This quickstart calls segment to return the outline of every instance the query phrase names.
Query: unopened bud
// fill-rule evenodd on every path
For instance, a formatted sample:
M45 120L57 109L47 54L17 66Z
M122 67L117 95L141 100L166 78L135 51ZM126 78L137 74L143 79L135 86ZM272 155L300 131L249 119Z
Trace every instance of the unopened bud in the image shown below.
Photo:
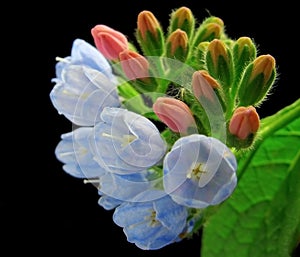
M174 31L178 29L180 29L186 32L188 38L190 38L192 35L194 30L195 20L193 14L189 8L183 6L177 9L173 12L171 14L170 25L169 32L170 34Z
M230 87L233 80L233 64L232 57L231 53L229 49L222 40L216 39L214 39L214 40L210 42L207 48L206 59L206 63L209 74L215 78L216 78L221 82L223 86L227 88Z
M159 56L163 54L164 48L164 38L162 29L159 22L158 21L152 12L148 11L144 11L140 12L137 19L137 35L136 33L137 40L146 56Z
M258 131L260 124L260 119L258 114L256 111L255 107L251 106L245 107L242 106L237 108L234 112L229 124L229 132L234 135L238 138L242 140L244 140L250 136L248 135L254 134Z
M97 25L91 29L91 33L93 37L96 47L107 59L112 60L118 60L119 56L119 53L126 49L128 49L128 41L125 35L120 32L109 27L105 25Z
M189 48L188 42L188 38L186 32L180 29L176 30L170 34L167 40L166 49L167 49L166 54L167 57L176 59L180 61L184 62L188 54L188 46Z
M194 66L193 66L195 70L201 70L205 68L206 66L205 61L205 57L207 50L207 49L209 42L207 41L203 42L201 42L198 46L194 48L193 52L190 57L190 59ZM192 51L192 50L193 49L189 50Z
M201 70L194 72L192 79L192 89L195 96L199 101L201 97L210 100L211 102L214 101L214 93L213 89L217 89L221 87L220 86L218 82L214 78L210 76L208 72L204 70Z
M275 59L271 55L267 54L268 55L262 55L258 56L255 60L248 64L241 80L238 93L240 104L244 106L253 105L255 106L262 102L267 94L271 88L276 78L276 68Z
M224 23L222 19L218 17L214 16L211 16L207 18L202 22L201 26L202 25L208 24L210 23L214 23L220 25L224 30Z
M153 103L153 110L160 120L170 128L174 132L185 134L195 133L197 130L195 121L192 113L190 109L184 102L174 98L168 97L160 97Z
M233 48L233 57L235 64L235 68L236 74L241 74L244 69L249 62L254 60L256 58L256 54L257 52L256 47L252 40L248 37L241 37L234 43Z
M125 50L120 53L119 58L120 59L122 68L126 76L131 80L141 79L145 79L149 78L149 63L147 59L143 56L134 51L130 50Z
M220 18L212 16L204 20L200 25L196 32L195 37L193 44L193 45L197 45L202 42L207 41L211 41L214 39L220 39L224 30L224 24L222 20Z

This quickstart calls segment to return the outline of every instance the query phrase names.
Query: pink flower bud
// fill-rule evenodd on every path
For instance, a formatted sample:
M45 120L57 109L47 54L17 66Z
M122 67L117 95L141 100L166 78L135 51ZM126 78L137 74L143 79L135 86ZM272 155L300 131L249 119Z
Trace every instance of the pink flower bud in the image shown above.
M172 131L187 134L192 131L196 132L196 124L192 113L189 107L183 102L177 99L169 97L158 97L153 106L153 110L160 120L168 126Z
M199 101L202 96L206 99L209 99L212 103L214 100L214 93L213 89L221 88L219 84L214 78L210 76L208 72L204 70L200 70L195 72L194 73L192 77L192 89L195 96Z
M134 51L127 49L122 51L119 55L119 60L120 58L122 68L125 74L130 80L141 79L145 79L149 77L149 63L147 59L143 56Z
M229 129L230 133L236 136L240 139L244 140L245 139L252 133L256 133L259 128L260 124L260 119L258 114L256 111L255 107L251 106L247 106L249 107L238 107L234 112L229 124Z
M96 25L91 31L95 44L97 48L107 59L112 60L117 60L119 57L119 53L126 49L128 49L128 41L125 35L120 32L109 27L105 25Z

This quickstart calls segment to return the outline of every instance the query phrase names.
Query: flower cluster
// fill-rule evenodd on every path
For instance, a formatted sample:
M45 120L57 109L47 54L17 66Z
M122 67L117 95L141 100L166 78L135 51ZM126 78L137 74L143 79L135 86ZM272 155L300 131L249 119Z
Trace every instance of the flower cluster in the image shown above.
M55 84L50 94L50 98L56 110L74 124L74 130L63 135L55 150L56 158L62 162L64 171L75 177L94 184L99 194L99 205L107 210L113 210L113 221L124 230L128 241L145 250L159 249L174 242L178 242L198 231L205 220L205 214L208 207L220 204L231 195L237 184L237 167L236 152L249 150L256 139L261 121L255 107L260 105L270 90L276 78L275 59L269 55L258 55L254 42L248 37L242 37L235 40L229 38L225 32L223 21L219 17L210 16L197 25L191 9L185 7L181 7L171 12L169 26L165 32L152 12L146 10L138 13L135 37L138 47L121 32L102 24L97 25L90 29L94 45L82 39L74 39L70 56L63 58L57 58Z

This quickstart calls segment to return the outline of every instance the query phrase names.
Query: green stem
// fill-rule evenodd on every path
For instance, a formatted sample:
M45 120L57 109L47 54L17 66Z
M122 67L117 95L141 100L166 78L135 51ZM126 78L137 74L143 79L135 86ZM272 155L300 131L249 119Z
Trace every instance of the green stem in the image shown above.
M253 148L253 150L247 155L243 165L240 169L238 176L239 181L240 180L246 170L257 150L260 147L261 143L275 132L288 124L295 119L300 117L300 98L293 103L285 107L273 115L262 119L261 124L261 128L258 135L257 139L254 143Z
M156 79L157 83L156 92L159 93L165 94L166 91L170 82L165 79L166 68L163 62L164 58L156 57L154 58L150 58L149 60L153 67L152 74L153 72L153 77Z

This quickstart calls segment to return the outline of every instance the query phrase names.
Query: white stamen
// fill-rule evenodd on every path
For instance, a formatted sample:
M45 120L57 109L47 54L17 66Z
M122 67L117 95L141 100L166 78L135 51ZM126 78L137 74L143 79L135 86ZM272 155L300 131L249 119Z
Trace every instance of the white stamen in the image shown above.
M121 146L124 147L126 146L136 139L136 136L132 135L123 135L123 137L120 137L114 136L110 134L104 133L103 131L102 136L107 137L121 141Z
M55 60L61 62L70 63L70 61L65 59L65 58L60 57L56 57Z
M59 156L62 157L72 155L74 155L74 151L70 151L72 152L68 152L60 153Z
M84 179L83 182L84 184L93 183L100 183L100 179Z

